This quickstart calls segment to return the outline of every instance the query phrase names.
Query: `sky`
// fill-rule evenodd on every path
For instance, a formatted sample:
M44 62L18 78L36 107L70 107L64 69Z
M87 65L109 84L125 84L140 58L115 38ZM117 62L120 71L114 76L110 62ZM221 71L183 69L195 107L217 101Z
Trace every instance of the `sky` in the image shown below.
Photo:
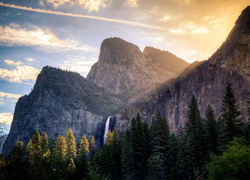
M16 102L22 96L30 93L35 82L37 76L44 66L48 65L77 72L85 77L94 63L98 61L100 46L104 39L112 37L119 37L138 46L142 52L145 46L149 46L168 51L185 60L190 63L208 59L220 46L225 40L242 10L250 4L250 0L147 0L31 0L0 0L0 122L6 122L9 128L12 121Z

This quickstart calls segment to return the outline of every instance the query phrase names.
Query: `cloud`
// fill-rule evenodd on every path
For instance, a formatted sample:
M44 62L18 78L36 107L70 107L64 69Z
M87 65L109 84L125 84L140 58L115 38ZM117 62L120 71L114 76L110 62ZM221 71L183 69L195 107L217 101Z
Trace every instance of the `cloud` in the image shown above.
M9 65L15 66L19 66L23 64L23 63L19 61L15 62L11 60L4 60L5 63Z
M17 99L21 97L21 95L17 94L12 94L8 93L0 92L0 101L6 99L6 98L9 99Z
M11 25L0 26L0 45L5 46L38 46L38 49L47 50L51 52L54 51L66 51L75 50L95 52L99 50L97 48L89 47L91 46L82 45L78 42L74 40L66 39L61 40L56 37L48 28L44 29L39 28L34 26L32 26L28 28L22 28L20 25L16 24L9 24Z
M11 125L11 124L13 120L13 114L11 113L0 113L0 122L6 123L7 125Z
M210 32L208 28L204 26L200 27L198 27L193 29L191 32L192 33L209 33Z
M204 26L198 26L194 23L184 23L183 25L182 23L178 29L170 29L170 32L175 33L179 33L190 32L195 34L199 33L201 34L208 33L210 32L208 28Z
M39 74L40 70L37 69L31 66L24 65L17 62L14 62L10 60L4 61L6 63L10 63L15 66L15 69L1 69L0 67L0 78L1 78L10 82L14 82L21 83L25 81L35 81L38 74Z
M97 59L93 59L90 61L74 61L76 62L68 61L64 61L63 64L61 64L58 66L62 69L66 69L71 71L85 74L89 72L91 68L92 65L96 62L97 62Z
M27 57L24 59L30 62L36 61L34 60L36 59Z
M111 22L122 24L130 25L132 26L141 27L145 28L158 30L163 31L169 31L168 29L163 27L146 24L129 21L117 19L107 18L95 16L86 15L78 14L67 13L56 11L47 10L35 8L28 7L22 6L18 6L11 4L7 4L0 2L0 6L8 7L18 9L29 11L42 13L49 14L59 15L64 16L75 17L91 19L98 20L102 21ZM1 28L0 30L1 32Z
M137 4L138 0L127 0L127 4L130 6L135 7L139 4Z
M48 4L52 4L55 9L56 9L60 6L67 5L73 5L80 6L84 9L85 9L90 12L93 11L94 11L98 12L101 7L105 7L112 1L110 0L41 0L40 3L43 7L45 3Z

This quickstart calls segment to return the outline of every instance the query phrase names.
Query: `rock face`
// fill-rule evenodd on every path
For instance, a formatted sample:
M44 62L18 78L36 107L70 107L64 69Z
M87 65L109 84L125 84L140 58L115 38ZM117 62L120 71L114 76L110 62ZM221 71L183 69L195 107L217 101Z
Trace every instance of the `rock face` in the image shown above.
M182 60L172 55L167 56L165 52L151 48L145 48L144 53L142 53L138 47L119 38L110 38L103 41L100 52L99 61L93 65L87 77L88 80L97 85L105 89L110 92L117 94L122 94L128 92L137 92L146 88L153 84L163 82L177 75L175 71L170 70L173 64L180 62L178 66L178 71L180 71L187 67L189 64ZM158 58L153 56L157 54Z
M90 141L91 135L95 136L97 145L101 145L103 130L107 114L112 114L125 105L123 105L126 101L123 102L114 95L105 91L96 85L89 82L77 73L63 71L55 68L48 67L44 67L40 74L39 74L34 88L30 94L22 97L17 102L14 115L14 119L11 126L10 132L3 148L3 153L8 153L15 144L17 140L23 140L25 146L37 128L41 132L46 131L49 138L56 139L59 134L65 136L67 129L71 127L77 142L80 142L81 137L85 134Z
M142 96L122 110L116 115L117 119L117 123L116 126L119 131L126 130L130 125L130 121L138 112L150 125L154 112L159 111L165 115L169 123L172 132L178 131L180 125L184 125L187 119L187 111L192 95L194 94L200 109L202 117L204 117L206 108L208 104L211 104L215 112L216 119L220 116L221 104L227 82L232 84L238 104L242 112L243 117L247 117L247 101L250 91L250 11L250 5L242 13L237 21L235 26L224 43L211 58L203 62L194 62L191 66L184 70L182 74L175 79L170 80L166 83L152 90L147 94Z
M190 64L183 60L177 57L173 54L167 51L162 51L158 49L151 47L145 47L143 53L145 57L149 62L156 73L158 78L160 82L164 82L172 78L176 78L184 69L190 65Z

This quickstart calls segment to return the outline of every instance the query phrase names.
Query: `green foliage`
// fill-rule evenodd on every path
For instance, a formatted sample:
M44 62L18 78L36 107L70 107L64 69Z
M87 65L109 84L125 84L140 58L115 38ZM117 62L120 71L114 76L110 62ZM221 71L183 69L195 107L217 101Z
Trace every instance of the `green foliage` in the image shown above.
M220 149L224 149L229 141L233 140L233 137L238 137L242 136L241 125L242 127L242 119L240 118L241 112L239 111L239 107L238 107L236 98L234 97L234 93L232 87L231 89L231 84L228 83L226 88L224 97L222 102L221 113L221 123L220 142Z
M209 162L206 166L207 171L208 169L208 179L214 180L212 179L231 180L240 180L245 179L250 176L250 146L247 146L245 140L242 138L234 138L234 140L230 142L226 149L221 156L217 156L213 155L211 157L211 162Z
M214 116L214 112L211 106L212 105L208 105L206 111L206 115L205 128L206 132L205 137L207 152L208 156L211 153L217 153L218 141L218 128L217 123Z
M160 155L151 155L149 159L148 159L149 175L150 173L149 178L149 179L156 180L156 179L159 180L164 179L164 162Z
M76 167L74 162L72 158L71 158L67 168L69 173L70 174L74 174L76 170Z
M55 144L54 149L54 157L55 157L57 161L62 162L64 162L66 154L66 142L65 138L61 135L59 135Z
M67 161L68 160L76 158L77 154L75 139L71 128L69 128L66 134L66 153L65 157Z
M79 157L81 158L85 158L86 159L88 155L89 151L89 145L88 138L87 140L85 133L81 140L79 153Z

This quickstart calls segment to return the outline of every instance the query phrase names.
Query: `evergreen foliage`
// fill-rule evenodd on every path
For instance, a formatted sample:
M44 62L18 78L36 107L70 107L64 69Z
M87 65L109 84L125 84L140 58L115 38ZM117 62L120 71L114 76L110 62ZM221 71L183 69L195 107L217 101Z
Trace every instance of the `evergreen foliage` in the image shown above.
M225 148L227 143L232 140L233 140L233 137L239 137L243 135L241 131L242 122L240 117L241 113L237 104L237 101L235 97L234 98L234 93L230 83L228 83L226 88L224 97L222 102L221 113L220 121L221 121L220 143L220 148L223 149Z
M218 141L218 128L217 123L214 116L214 111L211 105L208 105L206 111L206 120L205 125L206 133L205 140L207 148L207 154L209 155L211 153L217 153Z
M22 141L17 141L16 145L9 156L0 155L0 179L23 179L28 180L39 179L65 180L74 179L101 180L110 179L114 180L123 179L147 180L164 179L245 179L250 176L250 149L249 145L250 141L247 129L249 126L248 122L242 123L236 101L233 94L230 84L228 84L222 104L221 115L216 123L212 106L208 104L204 120L201 116L195 97L193 96L188 107L187 118L186 124L183 131L181 124L176 136L176 134L170 132L167 120L157 111L153 117L150 128L147 122L142 120L139 114L131 120L131 127L125 132L117 133L116 128L108 133L106 142L101 149L97 149L94 136L91 137L90 148L86 134L82 137L77 154L76 143L71 128L69 128L65 138L60 134L56 140L48 140L47 134L43 132L41 137L37 129L32 138L24 149ZM246 140L238 137L243 135L246 137ZM233 127L235 131L231 131Z
M75 139L71 128L69 128L66 134L66 153L65 157L67 161L68 160L76 158L77 154Z

